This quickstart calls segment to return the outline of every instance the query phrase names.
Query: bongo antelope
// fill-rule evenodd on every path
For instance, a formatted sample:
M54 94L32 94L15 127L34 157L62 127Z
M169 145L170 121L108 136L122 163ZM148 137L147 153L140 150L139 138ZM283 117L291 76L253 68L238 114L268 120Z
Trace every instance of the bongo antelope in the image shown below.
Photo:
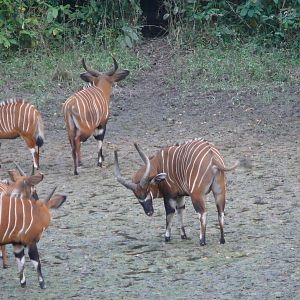
M39 148L43 145L44 141L44 128L40 113L33 105L23 100L9 100L11 101L0 102L0 139L14 139L20 137L24 140L28 147L32 155L34 168L39 169Z
M72 154L74 165L74 174L78 175L77 167L81 165L80 143L86 141L92 134L98 142L98 166L102 167L102 163L104 159L102 152L102 147L104 136L105 136L106 126L109 116L109 107L113 84L123 79L128 76L129 72L128 70L118 70L118 65L115 59L113 57L114 69L106 73L102 73L87 68L84 59L81 61L86 72L80 74L81 79L91 84L90 86L79 91L66 100L63 106L64 117L72 150Z
M8 195L3 193L0 194L0 245L12 244L14 249L14 253L17 262L21 287L26 287L26 281L24 271L25 258L24 251L24 247L28 246L29 250L29 256L38 274L39 284L41 288L45 288L45 284L41 269L41 265L38 250L36 245L44 231L46 230L50 223L50 217L49 208L59 208L66 199L66 196L58 195L53 196L55 188L45 200L39 200L35 201L24 197L20 197L15 194Z
M172 220L176 210L181 224L181 239L187 239L183 221L183 214L185 207L185 201L184 196L190 196L195 210L199 214L200 228L200 246L206 245L206 225L207 211L205 207L205 196L212 190L218 211L218 217L221 235L220 243L225 243L224 232L225 185L225 177L224 172L233 170L239 166L243 161L237 161L232 167L226 167L220 153L214 145L203 139L196 139L185 143L165 148L159 151L150 160L136 143L134 144L145 165L138 170L130 181L121 176L118 160L117 151L115 151L115 174L117 181L132 191L139 201L147 215L150 216L154 213L152 199L163 197L166 214L166 222L165 241L170 241Z
M13 194L34 200L39 200L34 186L40 182L43 178L42 174L27 176L21 168L16 164L19 171L19 174L15 169L8 171L11 180L6 180L0 181L0 193L9 194L7 195ZM8 261L6 249L6 245L2 245L1 248L3 264L3 268L8 268Z

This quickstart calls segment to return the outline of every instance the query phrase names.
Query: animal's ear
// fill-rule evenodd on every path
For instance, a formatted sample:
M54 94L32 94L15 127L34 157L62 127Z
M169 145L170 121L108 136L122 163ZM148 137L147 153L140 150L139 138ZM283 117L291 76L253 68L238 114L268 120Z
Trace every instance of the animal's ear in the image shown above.
M30 176L26 179L25 178L25 183L32 186L36 185L42 181L44 177L44 175L40 173L38 173L38 174Z
M116 71L113 75L113 79L115 83L116 82L120 81L124 79L129 75L129 71L127 70L120 70Z
M60 207L65 201L66 200L66 196L57 194L53 196L47 203L48 204L46 204L49 209L53 208L56 209Z
M14 182L16 182L18 178L22 177L20 176L18 171L14 169L10 170L8 172L10 179Z
M92 75L88 72L85 72L80 74L80 78L86 82L94 82L96 78L96 77Z
M154 178L153 177L150 183L153 184L157 184L166 179L167 175L166 173L161 173L157 174Z

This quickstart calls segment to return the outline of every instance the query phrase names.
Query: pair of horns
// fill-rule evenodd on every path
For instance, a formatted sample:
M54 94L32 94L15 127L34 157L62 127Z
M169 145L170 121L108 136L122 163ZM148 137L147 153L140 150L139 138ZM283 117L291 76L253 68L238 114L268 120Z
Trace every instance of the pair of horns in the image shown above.
M14 162L15 165L21 176L27 176L27 175L24 170L20 167L18 163ZM32 171L31 175L34 175L34 166L32 167Z
M101 75L101 73L95 70L89 69L86 65L85 60L86 59L82 58L82 64L84 69L92 75L96 77L100 75ZM114 57L112 56L113 61L114 65L114 68L111 70L105 73L106 75L111 76L116 72L118 68L118 64Z
M56 185L45 199L41 200L43 203L48 204L46 203L50 200L54 193L57 188L57 187ZM14 162L15 165L21 176L27 176L23 169L20 167L18 163ZM32 170L32 175L34 175L34 166Z
M137 185L138 185L131 181L126 180L121 174L120 171L118 159L117 151L114 152L115 160L115 164L114 162L115 170L115 174L117 181L123 185L127 188L133 191L137 190ZM139 154L146 166L146 169L141 179L139 184L143 189L146 185L147 185L151 167L149 158L146 155L139 147L135 142L134 145Z

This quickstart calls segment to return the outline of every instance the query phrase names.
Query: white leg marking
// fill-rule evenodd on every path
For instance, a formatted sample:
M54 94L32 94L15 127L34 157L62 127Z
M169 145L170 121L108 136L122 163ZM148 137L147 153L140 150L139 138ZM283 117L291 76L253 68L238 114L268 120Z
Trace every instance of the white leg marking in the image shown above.
M98 154L102 148L102 146L103 142L99 140L98 141ZM102 158L100 154L99 159L99 163L101 163L102 162Z
M178 209L177 210L177 216L178 220L180 223L180 232L181 236L184 235L185 235L185 233L183 229L184 227L184 210L186 210L180 207L183 207L185 204L185 199L183 196L181 199L180 197L178 201L177 202L177 208L180 208Z
M202 239L203 235L203 231L204 231L206 227L207 213L208 212L205 212L201 214L199 212L199 216L200 230L200 240ZM203 228L202 226L203 224Z
M17 263L19 274L23 276L20 279L21 284L24 284L26 280L25 277L24 271L25 261L25 255L20 259L16 257L16 261ZM24 248L25 247L21 246L17 245L19 246L13 246L13 249L14 253L20 253Z
M104 130L102 127L102 129L98 129L96 128L94 132L94 136L97 136L103 134Z
M37 168L37 163L35 159L35 156L34 155L36 151L35 148L31 148L29 149L31 154L32 154L34 167Z
M167 220L167 225L166 230L165 237L168 237L169 238L171 234L171 231L172 221L175 213L171 213L169 214L168 214L166 218ZM169 202L170 206L174 209L176 209L176 201L174 199L170 199Z
M219 222L222 227L224 227L224 212L222 212L219 218Z

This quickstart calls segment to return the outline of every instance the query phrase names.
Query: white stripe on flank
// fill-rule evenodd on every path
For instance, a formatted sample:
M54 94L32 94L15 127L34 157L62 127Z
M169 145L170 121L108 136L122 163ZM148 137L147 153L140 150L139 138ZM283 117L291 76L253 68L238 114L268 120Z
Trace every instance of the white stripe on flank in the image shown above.
M23 223L22 227L18 233L19 236L23 231L25 227L26 216L24 203L22 198L21 196L20 200L22 204L22 208L23 214L22 213L23 217Z
M195 141L191 141L193 142L188 143L183 161L184 161L184 165L186 166L188 158L189 160L190 158L190 153L195 146L197 146L197 142ZM187 167L186 170L187 172Z
M184 168L184 178L185 176L186 185L188 184L187 179L188 166L189 166L191 159L191 155L192 149L194 149L196 145L197 147L197 143L196 141L192 141L186 146L186 150L185 155L183 160Z
M20 106L19 110L18 123L18 128L21 129L21 125L20 122L21 122L22 108L25 103L23 102Z
M181 190L185 192L186 192L186 188L185 187L183 175L180 169L181 169L183 164L182 157L182 152L184 149L184 147L182 146L178 146L179 150L176 159L176 171L177 177L179 181Z
M164 163L165 163L164 160L164 150L161 151L162 161L162 171L163 173L167 173L166 179L165 180L169 187L171 188L171 186L169 182L168 181L168 172L165 172Z
M172 155L172 159L171 164L172 172L171 172L173 176L174 174L174 162L175 154L179 148L180 147L176 147Z
M16 127L16 105L18 104L14 103L13 105L12 120L12 125L15 130Z
M189 155L189 160L190 160L186 169L188 173L189 166L190 168L191 163L195 162L197 155L194 159L193 161L193 157L196 152L196 156L197 154L198 149L206 143L206 141L204 140L199 143L194 144L198 146L194 148L194 146L191 150L191 152L193 148L195 150L192 152L193 153ZM201 152L203 150L202 148ZM191 171L192 173L192 168ZM190 187L190 184L189 185Z
M217 149L213 148L212 149L214 153L214 155L215 153L217 157L216 160L218 158L223 166L225 165L223 158L222 158L220 153Z
M31 201L32 200L28 200L29 203L31 207L31 221L26 231L25 230L25 235L26 235L28 231L29 231L32 225L33 221L33 207Z
M2 123L2 114L3 108L4 107L0 106L0 130L4 132L4 129Z
M172 181L174 185L175 183L171 177L171 172L169 167L170 155L170 151L173 147L174 146L170 147L168 150L167 163L167 171L168 177L171 181L171 183Z
M16 195L14 199L15 209L15 222L14 226L9 235L9 239L10 238L14 231L16 227L17 223L17 204L19 201L19 199L16 199Z
M7 234L8 230L10 226L11 214L11 197L13 196L10 196L9 206L8 215L8 222L6 230L4 235L3 236L2 240L3 242Z
M94 113L93 114L91 104L93 101L93 96L92 94L87 92L85 95L85 98L80 98L80 100L84 108L84 115L85 115L83 119L85 118L87 124L88 122L87 119L87 113L89 112L91 116L91 120L90 120L93 125L94 121L93 117ZM88 124L89 128L91 128L92 127Z
M10 105L10 130L12 131L14 128L13 120L14 118L13 111L14 105L12 102Z
M11 132L11 103L9 103L6 105L7 115L6 124L9 132L10 130Z
M4 120L4 115L7 114L6 109L7 109L5 105L2 110L2 121L3 121L2 125L4 132L8 132L8 130L6 126L7 125L5 119Z
M33 108L33 106L31 105L29 106L28 115L28 119L26 132L30 131L29 130L29 127L31 123L30 120L31 116L31 111ZM33 125L34 123L35 122L32 123Z
M190 187L191 185L191 179L193 170L195 166L195 164L198 158L202 153L203 151L208 149L211 147L208 145L206 146L202 149L201 150L198 154L193 161L193 163L192 167L190 171L189 182L188 186ZM195 180L197 177L196 175ZM203 157L202 158L203 160ZM202 163L202 160L201 161ZM199 169L198 170L199 172Z
M15 130L16 126L16 103L14 103L14 104L13 108L14 106L13 115L13 127Z
M87 112L86 105L84 101L81 101L81 103L83 107L83 114L85 121L86 125L87 123L88 128L91 128L91 124L90 126L88 119L87 118Z
M76 103L78 112L78 116L75 117L81 116L82 113L81 112L78 99L76 97ZM76 127L79 129L80 129L80 127Z
M203 174L201 179L198 185L198 189L200 187L203 180L209 168L211 167L212 161L213 158L212 157L204 173Z
M27 104L24 110L24 113L22 117L23 119L23 132L27 132L25 130L26 122L25 124L26 120L27 112L29 107Z
M194 179L193 185L191 190L191 194L193 192L195 185L196 182L199 175L199 173L201 169L202 163L204 159L206 156L210 151L209 150L211 149L208 149L204 155L203 155L199 165L198 168L197 174L196 175ZM204 148L204 149L211 146L209 146L208 144L208 146Z

